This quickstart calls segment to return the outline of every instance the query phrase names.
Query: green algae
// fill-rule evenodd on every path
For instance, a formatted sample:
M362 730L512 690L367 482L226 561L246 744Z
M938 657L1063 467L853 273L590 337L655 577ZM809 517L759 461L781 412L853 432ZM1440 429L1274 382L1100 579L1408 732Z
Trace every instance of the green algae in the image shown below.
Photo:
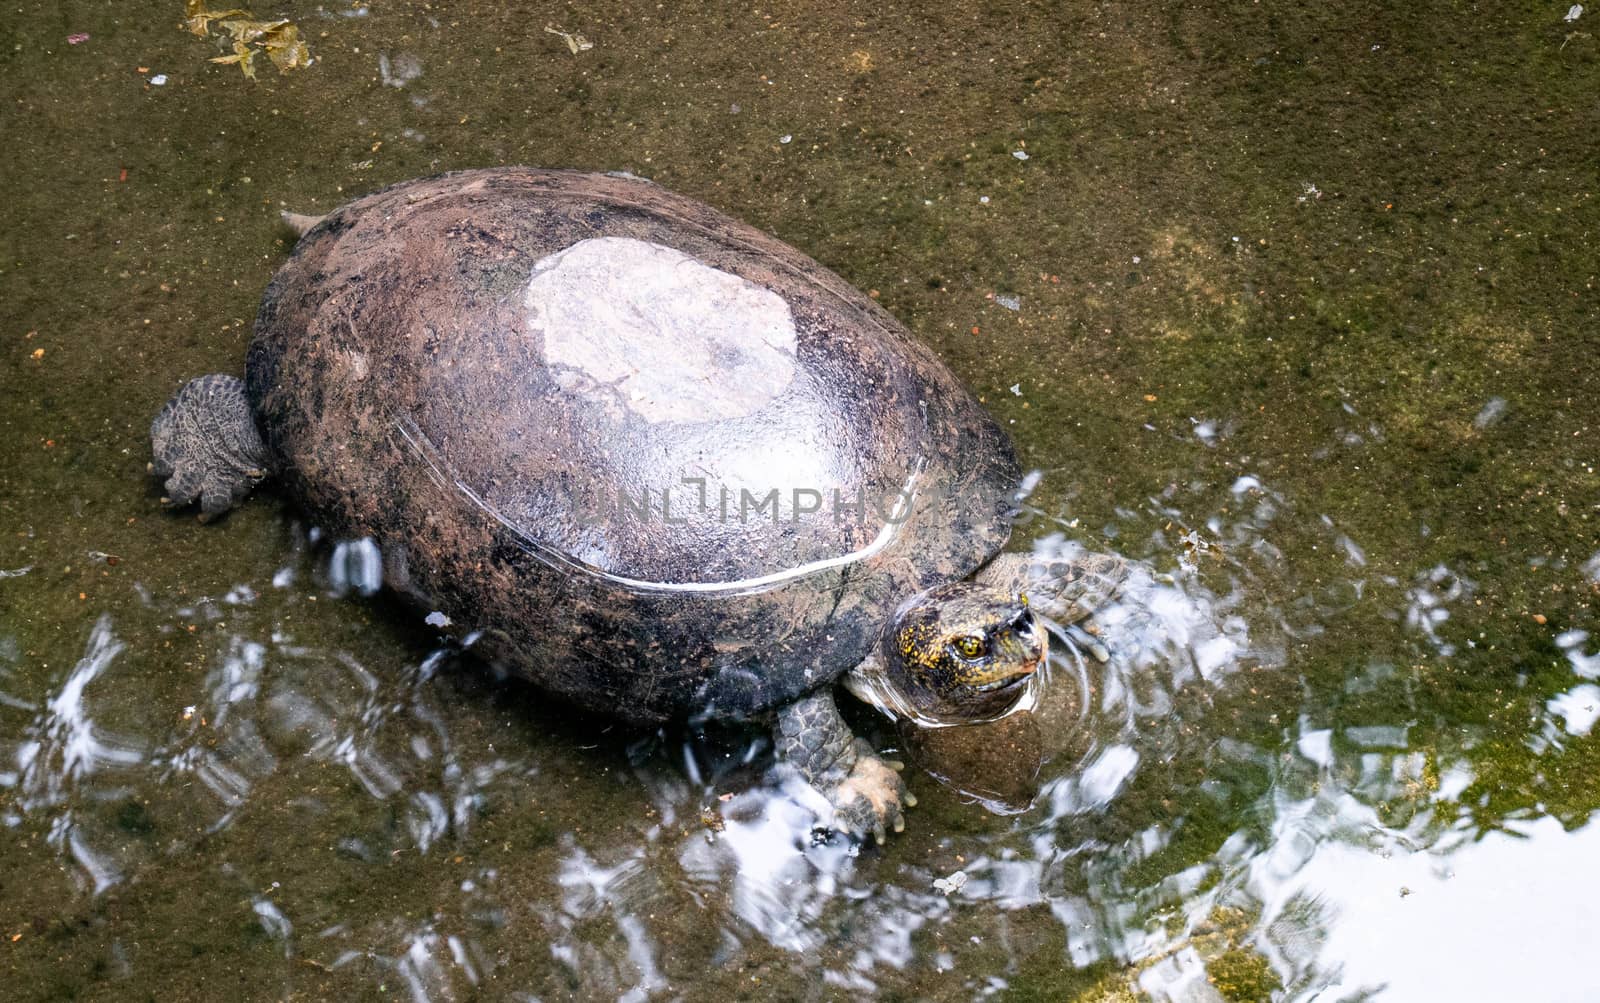
M823 4L764 14L713 5L624 5L560 22L596 44L579 58L504 5L374 5L366 18L290 4L318 61L249 87L173 27L168 2L93 11L24 4L0 28L9 224L0 235L0 569L34 569L0 584L0 636L15 643L6 684L37 700L77 663L99 614L131 641L100 690L136 677L140 694L97 705L100 727L180 743L182 710L234 635L284 631L318 651L356 651L379 680L402 680L432 640L379 603L331 602L312 577L214 620L164 610L272 578L295 539L281 501L268 491L216 528L160 515L143 473L149 416L184 377L239 368L259 293L284 253L277 210L317 212L383 184L444 169L512 162L635 171L772 230L868 290L937 349L1010 428L1026 461L1045 470L1025 536L1075 522L1074 535L1170 566L1179 560L1165 508L1179 508L1221 554L1212 576L1251 584L1249 613L1314 624L1276 669L1182 690L1142 769L1104 810L1059 822L1058 839L1104 846L1089 865L1044 876L1044 894L1140 903L1136 920L1183 933L1174 904L1232 888L1217 855L1234 838L1268 841L1272 795L1356 783L1365 728L1399 728L1421 763L1372 805L1383 825L1464 824L1480 836L1544 814L1578 830L1600 809L1600 739L1569 735L1537 752L1551 699L1575 683L1560 631L1594 626L1596 586L1581 569L1600 544L1594 401L1600 398L1596 310L1596 38L1538 5L1129 6L950 4L857 12ZM462 681L441 712L460 747L537 750L538 773L494 792L457 845L420 855L393 804L376 811L348 776L307 761L276 774L224 831L181 791L121 797L84 814L128 843L128 881L97 898L73 885L38 819L6 831L7 980L33 998L363 998L401 983L374 962L335 968L336 950L290 960L249 911L262 888L308 932L371 917L390 934L437 912L439 929L517 944L499 977L556 998L595 988L531 945L563 936L553 875L571 832L614 865L655 821L615 735L519 691ZM1015 999L1135 999L1114 956L1076 967L1049 911L968 903L933 915L908 966L871 968L880 996L970 999L992 973ZM741 998L828 998L821 971L850 969L864 935L843 904L816 918L816 954L772 948L698 887L658 893L673 986ZM859 865L883 889L923 888L920 867L956 868L974 846L1023 847L1017 829L914 777L922 802L905 837ZM1227 999L1268 998L1278 977L1248 944L1246 915L1205 961ZM1405 625L1403 611L1436 565L1474 583L1432 644ZM1265 535L1284 555L1271 565L1206 525L1240 526L1256 498L1228 492L1247 473L1283 499ZM1327 776L1294 761L1297 728L1332 732ZM462 904L461 883L499 872L509 914ZM400 89L382 83L377 54L415 53L424 76ZM584 917L577 939L615 953L621 934L608 914ZM292 761L316 736L285 730L270 747ZM1439 778L1455 766L1472 778L1447 800ZM1186 893L1170 878L1197 867L1207 876ZM1165 841L1150 854L1127 849L1156 829ZM1222 429L1212 446L1193 433L1210 418ZM1351 563L1337 535L1360 544L1366 564ZM285 804L316 801L315 822Z
M1256 952L1235 948L1210 960L1207 965L1208 979L1221 995L1232 1003L1269 1003L1282 987L1282 982L1265 958Z

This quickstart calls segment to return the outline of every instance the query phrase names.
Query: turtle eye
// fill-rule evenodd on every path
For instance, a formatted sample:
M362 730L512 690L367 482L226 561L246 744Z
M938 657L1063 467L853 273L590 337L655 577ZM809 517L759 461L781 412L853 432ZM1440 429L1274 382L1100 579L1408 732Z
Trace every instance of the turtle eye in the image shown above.
M974 635L966 635L955 639L954 644L955 649L963 658L972 659L977 658L984 654L987 647L986 641L981 637Z

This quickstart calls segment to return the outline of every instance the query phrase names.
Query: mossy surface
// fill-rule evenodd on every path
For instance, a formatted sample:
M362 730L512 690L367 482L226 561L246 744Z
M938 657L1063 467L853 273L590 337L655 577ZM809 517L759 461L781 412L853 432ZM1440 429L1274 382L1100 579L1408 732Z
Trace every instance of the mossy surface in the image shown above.
M1600 31L1559 4L953 3L744 7L711 2L556 5L292 2L257 15L292 18L316 61L285 75L209 63L227 49L181 30L182 3L54 4L22 0L0 20L0 174L7 182L0 266L0 573L0 707L0 980L21 999L376 999L404 995L711 998L1134 999L1141 978L1202 978L1227 999L1301 998L1335 977L1312 956L1292 972L1267 946L1322 944L1331 918L1307 892L1268 916L1247 887L1252 861L1348 845L1444 856L1550 817L1582 835L1600 804L1600 739L1582 726L1600 593L1600 157ZM773 877L735 849L785 797L762 777L760 736L634 735L456 660L426 661L437 638L384 600L333 596L321 550L270 488L216 526L161 513L146 469L148 420L184 378L240 369L259 295L290 246L278 210L318 213L385 184L442 170L510 163L636 172L778 234L867 291L941 353L1043 474L1017 547L1057 532L1183 573L1260 644L1227 673L1130 681L1153 709L1131 724L1098 722L1086 764L1121 744L1138 762L1102 804L1069 800L1080 762L1052 762L1033 811L999 818L922 775L908 833L859 856L779 840L770 858L805 865ZM1433 931L1441 966L1478 965ZM931 890L958 869L973 876L960 892ZM546 23L595 43L575 55ZM1517 941L1536 969L1537 929ZM1501 908L1487 892L1471 925Z

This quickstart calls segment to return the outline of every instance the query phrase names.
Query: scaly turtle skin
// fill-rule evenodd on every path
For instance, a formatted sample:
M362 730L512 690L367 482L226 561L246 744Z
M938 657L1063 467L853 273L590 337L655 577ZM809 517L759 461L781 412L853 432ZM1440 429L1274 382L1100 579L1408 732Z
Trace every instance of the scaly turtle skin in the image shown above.
M269 470L332 537L372 539L382 551L385 583L424 613L441 612L487 655L573 703L638 722L775 715L780 755L833 800L837 826L858 834L899 827L906 794L896 774L858 744L837 714L829 685L858 665L930 712L961 718L1004 712L1042 659L1045 641L1023 594L1042 587L1047 605L1067 609L1087 585L1080 575L1030 571L1026 558L994 557L1006 541L1020 472L1009 439L941 363L885 312L813 260L763 233L638 178L515 168L456 173L393 186L314 220L266 290L242 381L207 375L182 387L152 425L153 465L175 507L199 498L206 518L238 502ZM1109 595L1117 575L1110 558L1090 590Z
M243 383L237 377L215 374L188 381L154 418L151 431L153 460L148 467L150 474L166 478L167 495L161 500L167 507L183 507L199 499L202 522L230 510L267 476L272 458L258 431L243 391Z

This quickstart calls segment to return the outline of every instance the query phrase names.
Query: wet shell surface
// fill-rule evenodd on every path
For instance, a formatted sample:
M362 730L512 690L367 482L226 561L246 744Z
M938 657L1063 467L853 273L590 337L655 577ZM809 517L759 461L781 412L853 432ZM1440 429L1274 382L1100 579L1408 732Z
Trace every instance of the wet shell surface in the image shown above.
M292 495L336 539L371 538L382 553L385 582L427 614L439 613L491 657L576 704L637 721L754 715L835 679L863 657L896 605L924 588L966 576L1005 543L1019 473L1010 441L946 368L884 311L821 265L770 236L639 178L524 169L463 172L397 185L339 208L304 236L265 293L247 363L247 394Z

